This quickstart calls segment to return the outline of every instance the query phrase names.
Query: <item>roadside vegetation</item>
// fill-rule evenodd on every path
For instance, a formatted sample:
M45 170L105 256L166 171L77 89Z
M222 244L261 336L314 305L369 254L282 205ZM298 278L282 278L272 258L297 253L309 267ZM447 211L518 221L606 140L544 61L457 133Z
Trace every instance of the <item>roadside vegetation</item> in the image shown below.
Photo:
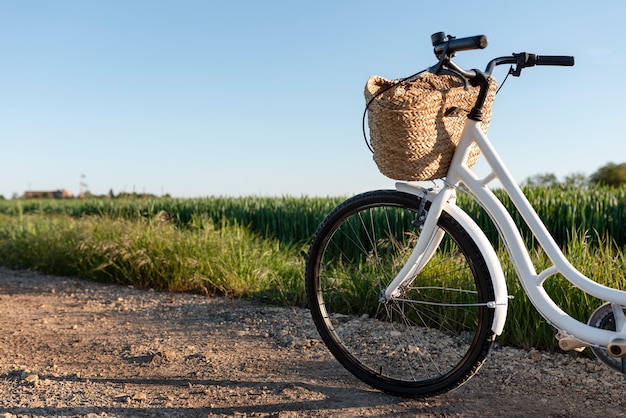
M306 305L303 278L307 245L321 219L343 198L260 198L259 197L179 199L165 198L135 199L30 200L16 199L0 201L0 265L17 269L31 269L53 274L165 291L228 295L232 297L255 297L277 305ZM530 200L573 264L592 279L612 287L623 288L626 271L626 188L596 186L581 188L559 186L547 187L528 186L525 190ZM528 348L556 349L555 331L538 316L524 295L494 228L479 207L466 196L460 196L459 202L483 228L497 248L502 259L513 299L504 333L498 342ZM565 311L584 322L601 302L588 297L560 277L547 280L546 290ZM532 237L526 236L537 270L547 267L548 262L540 249L534 248ZM522 224L514 209L509 208L517 223Z

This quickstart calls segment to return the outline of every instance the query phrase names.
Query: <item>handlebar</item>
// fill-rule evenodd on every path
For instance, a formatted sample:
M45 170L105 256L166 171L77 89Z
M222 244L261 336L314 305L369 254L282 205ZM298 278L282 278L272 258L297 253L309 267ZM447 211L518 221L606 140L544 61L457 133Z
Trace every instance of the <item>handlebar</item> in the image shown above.
M544 56L534 55L535 64L538 65L563 66L574 66L575 61L573 56ZM529 57L529 61L532 61L533 57Z
M488 44L488 40L485 35L481 35L457 39L451 36L446 36L444 32L438 32L431 36L432 45L434 46L435 55L439 57L443 53L453 54L454 52L459 51L478 49L482 49L486 48Z
M478 97L474 106L468 115L468 118L477 121L482 121L482 109L486 99L489 86L489 78L496 66L504 64L514 64L515 68L511 67L509 74L519 76L523 68L540 65L545 66L574 66L574 57L568 56L537 55L523 52L493 59L488 64L484 72L477 70L465 70L452 61L456 52L477 49L484 49L488 43L487 37L483 35L461 38L448 36L443 32L437 32L431 36L434 52L439 61L436 65L427 70L433 73L437 74L448 73L462 78L464 82L476 86L480 86Z
M575 64L575 60L573 56L538 55L524 52L505 57L501 57L491 60L488 65L485 72L490 75L495 67L495 66L503 64L515 64L516 68L511 70L511 74L515 76L519 76L523 68L535 66L572 66Z
M486 48L488 41L487 37L483 35L474 36L462 38L457 38L447 35L443 32L439 32L432 35L431 39L435 55L439 59L439 63L431 69L438 73L442 68L447 68L461 74L467 78L473 78L476 74L475 70L464 70L450 60L456 52L470 50ZM491 75L496 66L503 64L512 64L517 66L509 72L515 76L519 76L523 68L535 66L573 66L575 62L574 56L563 56L539 55L523 52L508 56L496 58L490 61L487 66L485 72L486 75Z

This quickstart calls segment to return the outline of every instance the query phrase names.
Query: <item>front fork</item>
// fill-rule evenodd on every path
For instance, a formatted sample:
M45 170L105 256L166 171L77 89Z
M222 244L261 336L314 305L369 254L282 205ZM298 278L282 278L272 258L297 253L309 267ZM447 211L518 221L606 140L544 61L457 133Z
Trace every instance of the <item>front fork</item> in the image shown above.
M437 225L445 204L455 200L456 196L453 188L445 186L442 190L424 189L420 187L404 183L396 183L396 189L422 197L420 208L417 215L416 227L421 229L416 245L404 266L381 295L380 301L384 302L396 298L402 297L405 291L412 283L420 272L433 256L445 234ZM427 202L431 203L427 212L425 207Z

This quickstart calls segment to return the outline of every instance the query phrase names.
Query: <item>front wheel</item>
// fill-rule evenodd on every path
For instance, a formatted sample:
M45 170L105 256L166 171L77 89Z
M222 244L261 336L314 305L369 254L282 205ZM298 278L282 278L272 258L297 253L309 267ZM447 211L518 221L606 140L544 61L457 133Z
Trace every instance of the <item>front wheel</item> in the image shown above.
M461 225L444 211L437 224L445 234L437 250L428 263L401 296L391 300L381 301L381 294L405 263L420 233L419 224L416 220L421 198L392 190L363 193L346 201L332 211L320 225L310 246L306 268L306 288L312 316L321 337L336 359L355 376L380 390L402 396L425 396L444 392L458 386L470 378L484 362L494 337L491 327L495 311L485 305L495 300L493 287L487 266L477 246Z

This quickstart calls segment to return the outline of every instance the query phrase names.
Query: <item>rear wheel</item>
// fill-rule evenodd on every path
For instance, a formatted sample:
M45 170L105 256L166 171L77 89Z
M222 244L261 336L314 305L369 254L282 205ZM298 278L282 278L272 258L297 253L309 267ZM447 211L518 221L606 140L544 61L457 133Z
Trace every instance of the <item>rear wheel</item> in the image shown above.
M612 331L616 331L616 324L615 317L611 303L607 302L595 310L588 321L588 325L598 328ZM626 373L626 357L618 358L611 355L605 347L596 347L590 346L591 350L596 357L612 369L621 373ZM622 310L626 313L625 309Z
M306 278L307 294L312 316L322 339L339 362L358 378L383 391L404 396L422 396L445 392L467 381L483 363L494 337L491 327L495 311L485 304L494 300L494 291L487 266L477 246L461 225L444 211L437 224L446 234L432 258L401 297L381 302L381 294L405 263L420 233L416 220L421 198L401 192L391 190L369 192L351 198L332 211L320 225L311 244L307 261Z

